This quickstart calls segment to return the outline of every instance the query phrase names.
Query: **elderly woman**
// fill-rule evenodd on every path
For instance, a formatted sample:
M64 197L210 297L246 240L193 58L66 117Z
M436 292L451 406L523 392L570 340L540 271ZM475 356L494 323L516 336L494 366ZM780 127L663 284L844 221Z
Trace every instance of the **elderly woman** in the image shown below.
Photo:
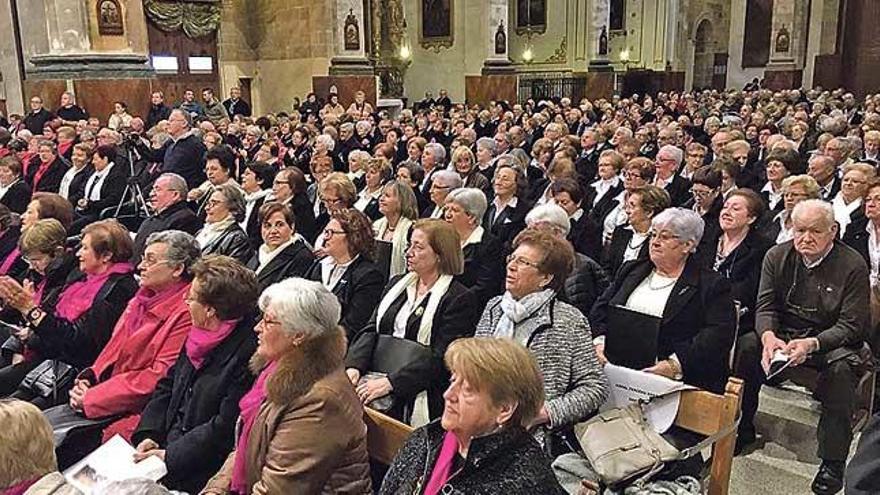
M94 171L94 167L91 166L91 161L93 157L93 150L87 144L79 143L73 147L71 161L72 166L67 170L61 182L58 193L67 199L73 204L77 204L79 200L83 198L85 194L85 186L88 179Z
M106 418L110 423L102 433L105 441L117 433L129 440L138 423L143 407L149 399L156 385L175 361L193 324L185 300L189 291L192 266L200 255L199 245L192 236L180 231L170 230L152 234L148 239L143 259L138 267L140 271L140 287L114 327L111 338L92 365L79 374L71 391L69 404L46 411L50 418L64 416L63 407L75 411L90 419ZM76 448L86 449L91 446L85 441Z
M4 205L0 204L0 276L9 276L17 280L21 280L27 270L28 266L26 262L20 254L18 244L20 237L21 229L9 208Z
M425 194L427 193L431 181L435 172L444 169L446 157L446 150L442 145L435 142L432 142L425 145L424 150L421 156L421 165L425 172L425 182L419 186Z
M251 162L246 166L241 178L241 186L244 193L245 211L243 219L240 223L241 228L247 233L252 246L257 249L262 241L260 232L259 211L272 191L271 189L276 173L275 167L263 162Z
M349 344L353 341L354 336L367 324L371 312L378 304L385 281L385 277L373 260L375 242L371 222L364 214L351 208L332 212L330 220L324 229L322 237L323 252L326 256L310 268L306 278L319 281L336 296L341 306L341 316L340 325L344 328Z
M244 197L237 185L224 184L215 187L206 203L206 214L204 227L196 235L196 239L201 247L202 255L215 254L220 254L232 257L244 264L249 260L253 253L248 237L239 224L245 210Z
M104 220L88 225L83 231L83 238L78 252L79 270L69 274L60 292L37 288L29 280L22 285L10 278L0 279L0 297L22 314L27 325L26 330L18 336L29 351L24 354L31 360L51 359L58 362L42 366L53 366L58 376L65 367L71 378L79 370L91 365L110 338L112 329L137 289L132 267L128 261L132 257L133 245L129 232L115 220ZM15 395L19 398L32 401L43 409L66 401L67 389L73 384L57 378L50 390L44 390L44 385L25 376ZM52 257L45 255L46 260L42 266L44 272L51 264ZM40 260L38 256L28 260L36 270ZM60 239L59 232L54 234L57 243Z
M259 292L255 275L230 257L211 255L195 263L192 268L194 278L187 299L192 325L183 348L174 364L159 382L143 411L138 425L132 437L132 443L137 446L136 461L155 455L165 462L168 472L163 482L168 488L197 494L213 474L220 468L229 452L233 449L235 425L239 413L238 402L251 387L253 379L248 370L248 363L256 348L254 312Z
M348 155L348 170L347 174L349 178L355 185L357 190L361 190L365 184L365 176L369 162L372 158L368 152L358 149L354 149Z
M766 170L767 181L760 191L769 211L779 213L784 207L782 184L783 180L794 173L795 170L799 168L800 160L798 153L794 150L786 148L776 148L767 155L765 168Z
M233 152L226 146L212 148L206 153L204 170L207 180L199 186L190 190L187 195L188 200L195 203L195 210L200 218L204 218L208 200L210 199L212 193L217 186L228 184L242 189L234 178L236 163L236 158Z
M290 167L280 170L274 180L272 189L273 200L288 204L293 211L296 222L296 229L305 239L313 240L317 234L317 230L313 208L307 197L307 188L305 176L297 167Z
M507 339L466 338L452 342L445 355L445 362L453 377L450 385L444 394L445 406L442 418L416 430L399 452L385 478L379 493L383 495L400 495L416 493L502 493L511 495L556 494L564 493L558 483L540 446L528 432L541 408L544 395L540 369L535 359L522 345Z
M271 285L291 277L303 277L316 259L310 248L300 235L295 230L295 225L293 213L287 205L276 202L270 202L263 205L259 212L259 216L262 229L263 243L247 264L248 268L255 271L260 293Z
M406 272L406 263L405 254L408 246L410 231L414 221L418 219L417 202L412 189L404 183L397 181L392 181L383 186L383 191L379 204L379 209L383 216L372 224L378 247L377 262L384 267L383 272L388 273L388 279Z
M52 427L38 408L31 404L18 400L0 400L0 421L5 426L0 432L0 464L3 468L0 472L0 492L11 495L27 494L80 495L80 491L68 483L58 469L55 453Z
M624 187L621 172L625 164L625 158L619 153L613 150L603 150L599 156L597 168L598 179L590 184L586 192L586 210L591 212L594 218L604 217L603 213L612 205L612 201L623 191Z
M307 187L307 198L312 206L313 214L317 219L324 211L324 206L320 200L318 193L318 188L320 184L333 170L333 162L331 156L321 156L319 157L313 157L310 166L311 177L313 182Z
M475 148L476 152L474 156L475 168L485 177L489 180L494 176L494 162L496 155L496 144L494 139L488 137L478 138ZM453 164L455 162L453 157Z
M309 164L311 160L311 149L309 142L311 135L307 127L299 127L293 131L291 138L291 145L288 149L283 158L284 165L287 167L295 167L305 174L309 169Z
M357 199L353 206L356 209L364 213L373 221L378 220L382 215L379 209L379 202L385 185L392 177L392 170L390 162L383 159L377 158L375 159L370 159L366 166L365 183L359 194Z
M118 160L116 147L112 145L102 145L97 147L93 155L91 164L95 172L86 180L84 196L78 199L75 205L75 221L68 230L73 234L78 234L88 224L99 219L103 209L117 206L123 196L125 188L128 172L122 165L116 166L114 162Z
M843 167L843 175L841 183L841 189L831 202L834 213L835 219L839 227L839 236L843 237L850 223L859 218L865 216L863 200L867 190L867 185L875 176L875 170L873 166L865 163L851 163Z
M316 219L316 223L319 231L323 231L324 228L329 221L331 214L336 211L351 208L357 199L357 191L354 184L344 172L332 172L323 179L317 188L317 200L321 202L322 206L322 212ZM320 235L316 241L321 239Z
M23 213L31 199L31 188L22 180L22 163L20 159L13 155L0 158L0 203L6 206L12 211L19 214Z
M464 259L464 270L456 279L474 293L479 307L484 307L488 300L501 293L504 274L503 256L501 243L483 228L480 224L487 207L486 197L479 188L459 188L449 192L445 199L444 218L458 233L461 243Z
M416 222L407 256L408 273L391 279L384 290L381 300L369 323L360 333L349 350L346 360L347 371L362 401L366 404L390 394L393 399L389 414L415 425L420 426L440 416L443 406L442 394L448 382L449 375L444 368L442 358L448 345L457 338L472 334L478 311L474 295L453 278L463 270L463 258L458 235L452 226L440 220L423 219ZM390 337L394 339L404 339L427 348L424 352L408 356L409 360L393 370L377 370L373 365L388 357L375 355L379 349L388 349L386 340ZM411 347L399 343L394 349Z
M456 171L450 170L439 170L434 175L429 190L429 197L431 201L431 205L420 215L424 218L430 218L435 219L442 218L446 197L450 191L463 187L463 183L462 179Z
M656 170L652 161L642 157L638 157L627 162L623 169L623 190L601 209L595 208L590 214L602 228L603 245L609 244L616 228L627 223L628 219L625 211L628 195L634 190L640 187L652 184Z
M566 451L562 439L570 435L572 426L595 412L607 396L607 382L593 346L589 323L580 311L557 299L573 266L574 252L568 242L544 230L528 229L516 237L512 254L508 256L504 294L489 301L477 326L476 335L512 339L527 347L535 357L543 377L546 399L531 426L537 426L535 434L554 456Z
M770 224L766 227L765 236L769 239L774 240L777 245L793 239L793 234L790 215L796 204L807 199L820 199L820 188L817 182L808 175L793 175L784 179L782 183L784 209L772 217Z
M342 367L345 345L344 335L339 326L340 308L336 299L321 283L293 278L269 287L258 300L264 316L257 326L258 346L252 361L252 369L259 374L254 385L240 401L241 421L235 449L201 493L205 494L344 493L363 495L371 493L369 467L363 411Z
M611 285L595 304L590 317L597 335L596 350L603 362L610 360L614 363L615 356L605 359L605 339L617 338L612 333L620 329L608 327L608 314L610 306L623 307L630 311L659 318L656 364L642 370L680 381L718 393L723 392L728 376L728 357L734 339L735 317L730 283L717 273L704 269L698 257L691 256L702 238L703 222L696 212L682 208L669 208L653 218L648 259L623 265Z
M554 203L562 208L568 216L569 222L569 232L567 238L577 253L583 254L593 259L600 259L602 247L600 227L587 212L583 205L588 201L578 180L566 176L553 182L550 191Z
M488 196L492 190L490 181L475 164L475 159L474 155L468 147L464 146L457 147L452 155L452 165L463 181L462 187L481 189ZM478 151L479 149L479 140L478 142ZM492 142L494 146L494 140Z
M616 228L609 244L605 247L601 262L604 270L610 276L614 276L623 264L629 261L648 259L649 233L652 219L670 206L670 196L663 188L651 185L647 185L631 190L627 196L624 211L628 219L627 223Z
M501 156L497 162L493 182L495 197L487 209L483 219L483 228L501 241L506 253L509 252L513 240L525 226L525 216L531 207L523 198L526 186L526 179L521 167L514 165L515 161L512 157L508 160Z

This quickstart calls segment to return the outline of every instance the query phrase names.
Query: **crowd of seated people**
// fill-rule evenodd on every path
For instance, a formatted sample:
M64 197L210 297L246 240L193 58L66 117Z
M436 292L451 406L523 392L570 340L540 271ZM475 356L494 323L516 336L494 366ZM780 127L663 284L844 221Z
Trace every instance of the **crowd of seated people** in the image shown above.
M117 433L134 445L137 460L157 456L167 464L166 487L191 493L445 493L449 486L460 492L562 493L549 466L554 457L580 450L573 427L593 416L609 395L608 363L722 393L731 375L746 381L736 450L746 449L758 436L754 420L770 363L776 353L819 374L814 396L821 404L817 455L822 461L811 488L820 495L841 490L859 381L878 350L880 314L880 94L858 99L841 89L676 92L576 101L564 98L470 105L424 101L395 115L373 109L361 92L347 110L334 93L325 105L313 94L292 111L255 116L236 88L222 103L209 89L171 106L155 91L148 115L139 115L120 101L108 122L89 117L66 92L55 112L34 96L29 112L0 123L0 368L0 415L19 415L36 428L28 401L57 429L78 421L39 470L0 479L0 488L59 481L52 476ZM382 482L367 457L363 407L374 408L417 428ZM641 355L620 352L622 342L643 342ZM128 183L145 191L146 206L125 191Z

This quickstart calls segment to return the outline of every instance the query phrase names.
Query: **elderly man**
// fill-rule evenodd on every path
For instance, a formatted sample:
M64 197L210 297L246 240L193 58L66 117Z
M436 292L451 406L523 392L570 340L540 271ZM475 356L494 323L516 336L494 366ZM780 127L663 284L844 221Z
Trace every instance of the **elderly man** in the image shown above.
M134 242L134 254L131 262L136 266L140 261L144 251L146 242L151 233L169 230L179 230L194 235L202 226L202 222L189 207L186 201L188 190L186 181L179 175L172 173L164 173L157 178L150 193L150 205L154 211L154 216L144 220L137 232Z
M758 402L758 391L772 360L777 353L785 354L792 367L807 366L819 372L814 395L821 403L821 414L818 426L818 457L823 461L811 487L816 494L833 494L841 489L845 463L852 438L851 425L858 371L869 356L865 343L869 326L869 291L867 266L858 253L837 241L837 227L830 204L816 199L800 202L792 212L794 239L769 249L764 260L756 308L756 335L740 340L741 347L737 372L747 380L740 431L743 444L755 438L752 422ZM757 366L759 352L761 367Z
M684 158L684 152L679 148L672 145L667 145L660 148L655 159L655 165L656 171L654 181L654 185L663 188L669 193L672 206L681 206L690 199L690 181L682 177L677 173Z
M236 115L240 115L246 117L251 117L251 108L249 103L241 98L241 88L235 86L230 89L230 97L226 100L222 102L230 118L234 117Z
M159 151L161 159L152 161L161 161L163 164L161 168L162 172L171 172L182 176L190 189L198 186L205 180L204 167L205 162L204 157L206 149L202 141L191 129L191 119L187 113L180 109L174 109L168 117L168 132L172 138Z
M808 168L808 175L814 178L820 187L820 198L826 201L832 201L840 190L841 186L841 180L838 176L838 170L834 158L828 155L816 155L809 161Z

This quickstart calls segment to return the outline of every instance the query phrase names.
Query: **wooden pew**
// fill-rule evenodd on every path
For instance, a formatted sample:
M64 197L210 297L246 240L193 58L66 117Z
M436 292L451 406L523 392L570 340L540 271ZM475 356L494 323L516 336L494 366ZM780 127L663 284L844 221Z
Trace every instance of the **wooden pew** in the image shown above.
M366 406L364 419L367 426L367 434L368 450L370 458L380 464L390 465L405 442L414 429L410 426Z

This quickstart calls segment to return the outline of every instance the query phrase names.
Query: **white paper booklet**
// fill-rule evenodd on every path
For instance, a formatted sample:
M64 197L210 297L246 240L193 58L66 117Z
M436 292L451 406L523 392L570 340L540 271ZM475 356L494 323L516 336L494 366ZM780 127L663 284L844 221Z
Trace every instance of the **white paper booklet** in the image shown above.
M136 464L134 458L135 448L120 436L116 435L63 473L67 481L86 495L90 495L95 486L104 481L116 481L137 478L146 478L157 481L167 474L167 469L165 463L157 457L151 456Z
M652 400L644 408L646 420L656 432L662 433L671 427L677 415L681 391L695 389L695 387L658 375L614 365L608 362L605 366L605 372L609 381L609 396L606 402L599 410L605 410L618 407L625 407L635 402Z

